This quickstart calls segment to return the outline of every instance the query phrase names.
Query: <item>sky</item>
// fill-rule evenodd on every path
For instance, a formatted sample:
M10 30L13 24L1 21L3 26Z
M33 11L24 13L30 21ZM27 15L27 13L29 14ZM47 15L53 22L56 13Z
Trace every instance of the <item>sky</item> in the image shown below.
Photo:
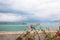
M6 22L18 22L16 21L21 22L42 22L55 21L60 21L60 17L59 19L60 15L60 0L0 0L0 23L1 21Z

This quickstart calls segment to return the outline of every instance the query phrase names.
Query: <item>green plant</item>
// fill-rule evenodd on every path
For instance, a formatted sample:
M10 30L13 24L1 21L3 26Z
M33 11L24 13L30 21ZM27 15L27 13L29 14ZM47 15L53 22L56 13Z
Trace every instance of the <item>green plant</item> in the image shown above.
M38 35L38 39L41 40L40 37L39 33L37 33L41 30L43 34L41 35L45 34L45 40L60 40L60 31L58 30L55 35L51 35L53 34L50 32L46 33L46 32L43 28L39 23L35 23L37 24L32 25L34 24L29 25L31 26L26 26L24 31L16 40L22 40L23 38L24 37L25 37L25 40L35 40L35 35ZM34 33L33 38L30 33L32 31L34 31ZM46 30L50 31L50 29L47 25ZM30 28L31 30L30 31L26 30L26 28ZM40 27L39 28L37 32L36 27ZM23 37L20 37L22 34L23 36ZM24 34L25 35L23 35L23 34Z
M23 38L19 37L15 40L23 40L21 39Z

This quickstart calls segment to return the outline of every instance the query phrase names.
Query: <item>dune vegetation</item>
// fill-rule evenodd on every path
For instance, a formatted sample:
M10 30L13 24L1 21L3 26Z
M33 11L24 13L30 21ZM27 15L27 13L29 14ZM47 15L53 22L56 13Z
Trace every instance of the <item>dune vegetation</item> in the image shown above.
M50 30L49 26L48 28L47 26L45 31L40 24L34 24L36 25L30 24L32 25L28 26L27 25L24 31L16 40L60 40L60 30L59 28L59 30L52 30L54 31ZM28 28L30 28L30 30L26 30L26 28L30 27ZM39 27L39 29L37 31L36 28ZM60 25L59 27L60 28Z

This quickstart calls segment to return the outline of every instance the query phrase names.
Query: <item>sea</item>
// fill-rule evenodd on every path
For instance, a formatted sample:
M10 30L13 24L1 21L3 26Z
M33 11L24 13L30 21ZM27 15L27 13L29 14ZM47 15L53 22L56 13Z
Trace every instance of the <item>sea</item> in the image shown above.
M0 31L19 31L30 30L30 27L28 27L32 24L34 25L35 23L28 23L24 25L22 24L14 24L16 25L10 24L6 24L2 25L4 24L0 25ZM41 25L41 26L45 31L47 26L49 28L51 29L49 30L58 30L60 25L60 22L43 22L39 24ZM37 29L35 30L39 30L39 26L35 28Z

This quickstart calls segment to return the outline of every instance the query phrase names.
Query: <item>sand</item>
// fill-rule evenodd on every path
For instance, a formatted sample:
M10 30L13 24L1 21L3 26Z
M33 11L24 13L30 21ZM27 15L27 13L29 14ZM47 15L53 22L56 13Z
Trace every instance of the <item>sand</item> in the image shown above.
M21 35L19 34L22 34L23 32L26 33L23 31L19 31L11 32L12 31L8 32L4 31L0 31L0 40L17 40L15 39ZM42 38L45 36L41 35L42 33L43 32L39 31L38 32L41 36L41 40L45 40ZM46 33L52 32L51 33L53 34L57 32L55 31L49 30L51 31L46 31ZM32 36L34 32L35 31L31 31ZM38 40L37 35L36 36L36 40Z

